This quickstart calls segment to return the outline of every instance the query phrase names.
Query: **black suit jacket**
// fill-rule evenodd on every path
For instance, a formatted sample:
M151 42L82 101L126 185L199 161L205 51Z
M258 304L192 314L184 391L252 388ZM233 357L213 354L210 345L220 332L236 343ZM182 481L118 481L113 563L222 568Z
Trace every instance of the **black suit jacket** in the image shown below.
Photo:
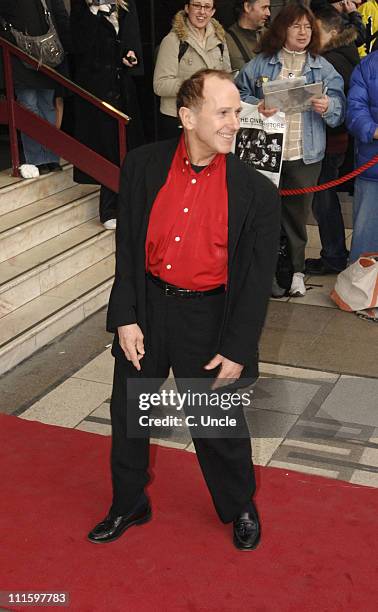
M280 200L277 190L268 179L239 160L232 153L226 158L226 171L228 191L228 280L223 323L220 330L218 352L229 359L244 365L243 376L258 377L258 343L264 320L277 258L280 222ZM115 333L119 326L138 322L144 334L146 327L146 303L145 242L150 212L156 196L166 180L177 145L177 139L142 146L128 153L122 169L116 237L116 272L108 309L107 330ZM113 346L113 355L124 357L116 334Z

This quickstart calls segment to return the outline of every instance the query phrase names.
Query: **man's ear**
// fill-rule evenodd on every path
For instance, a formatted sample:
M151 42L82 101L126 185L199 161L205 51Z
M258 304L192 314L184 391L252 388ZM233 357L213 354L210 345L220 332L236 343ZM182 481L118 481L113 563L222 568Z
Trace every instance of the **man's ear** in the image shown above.
M188 130L193 130L195 126L196 122L195 113L190 109L186 107L181 107L178 112L179 116L180 119L183 127Z
M336 36L338 36L339 33L337 29L333 28L331 31L331 34L333 40Z

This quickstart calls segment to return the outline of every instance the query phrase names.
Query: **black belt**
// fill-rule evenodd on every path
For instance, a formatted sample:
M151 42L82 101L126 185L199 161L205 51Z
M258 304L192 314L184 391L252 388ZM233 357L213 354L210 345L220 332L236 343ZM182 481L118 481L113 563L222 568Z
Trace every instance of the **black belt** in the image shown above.
M225 292L225 285L221 285L213 289L202 291L191 290L178 287L174 285L167 283L159 278L155 276L150 273L147 273L147 278L164 291L165 295L170 296L176 296L184 298L196 298L220 294Z

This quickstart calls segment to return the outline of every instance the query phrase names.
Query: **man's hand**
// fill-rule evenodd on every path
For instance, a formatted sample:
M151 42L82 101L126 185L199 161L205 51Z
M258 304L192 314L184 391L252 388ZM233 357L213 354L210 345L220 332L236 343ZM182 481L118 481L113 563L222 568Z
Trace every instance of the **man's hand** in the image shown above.
M311 100L312 108L314 111L321 115L327 112L329 105L329 97L326 95L324 95L319 98L314 98Z
M143 357L145 353L144 346L144 337L140 327L136 324L131 324L118 327L118 336L120 345L128 361L131 361L137 370L140 371L141 369L140 361Z
M257 109L259 113L268 118L269 117L273 116L275 113L279 111L279 109L278 108L268 109L265 108L265 103L263 99L257 106Z
M210 361L209 363L204 366L204 369L209 370L216 368L216 367L221 366L218 374L212 387L214 389L231 384L240 378L244 366L238 363L234 362L219 354L216 354ZM227 379L227 383L222 383L223 379Z

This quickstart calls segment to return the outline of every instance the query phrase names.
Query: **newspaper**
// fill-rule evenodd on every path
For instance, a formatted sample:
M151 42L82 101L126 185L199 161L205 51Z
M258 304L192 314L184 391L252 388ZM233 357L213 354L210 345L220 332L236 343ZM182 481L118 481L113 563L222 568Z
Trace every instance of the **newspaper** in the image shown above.
M244 162L252 166L263 174L268 178L278 187L279 183L282 164L282 156L284 144L286 126L284 113L279 112L271 117L266 118L258 112L257 106L242 102L242 111L240 117L240 128L236 136L234 143L234 153Z
M301 77L300 78L286 79L279 80L267 83L263 85L264 100L266 108L276 108L288 115L301 112L306 111L311 109L311 99L322 97L323 84L320 82L310 84L300 83Z

